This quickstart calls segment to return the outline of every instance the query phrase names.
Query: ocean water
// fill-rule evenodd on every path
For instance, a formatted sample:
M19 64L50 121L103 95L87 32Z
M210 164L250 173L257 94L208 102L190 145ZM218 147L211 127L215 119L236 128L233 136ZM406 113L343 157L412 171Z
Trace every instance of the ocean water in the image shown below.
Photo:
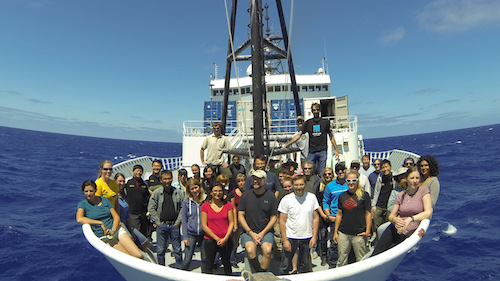
M124 280L105 258L88 244L83 236L80 225L75 222L76 204L84 198L79 185L86 179L96 179L99 162L105 158L116 162L142 155L172 157L181 155L181 144L175 143L144 142L73 136L0 127L0 168L4 178L1 189L0 206L0 280ZM412 151L421 155L430 154L435 156L440 164L441 172L439 176L441 191L429 230L417 248L413 249L388 280L500 280L500 260L499 247L500 216L496 213L500 206L500 145L500 124L488 126L425 134L364 140L368 151L381 151L395 148Z

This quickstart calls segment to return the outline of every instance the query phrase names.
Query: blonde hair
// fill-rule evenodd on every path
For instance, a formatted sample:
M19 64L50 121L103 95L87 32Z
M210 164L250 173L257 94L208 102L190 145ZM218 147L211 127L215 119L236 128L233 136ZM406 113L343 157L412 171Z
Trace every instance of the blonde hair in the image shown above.
M100 177L101 179L102 173L101 169L102 170L104 166L104 165L108 163L112 165L113 167L113 163L109 160L104 160L100 163L99 168L99 173L97 178L99 179Z
M226 183L226 185L229 181L228 177L225 177L227 176L220 174L222 175L218 175L216 179L216 181L223 183Z
M239 181L241 179L243 179L245 182L247 178L248 177L244 174L241 173L236 176L236 180Z
M354 171L349 171L346 176L346 179L350 174L355 175L357 180L358 180L356 184L357 186L356 191L355 189L355 193L357 196L359 201L361 199L363 194L363 190L360 184L359 179L359 173L358 173Z
M196 202L200 205L202 204L205 198L205 193L204 188L201 187L201 184L199 180L194 177L187 181L186 191L186 195L187 193L188 197L194 200L194 197L190 190L190 187L193 186L199 186L200 191L200 195L199 196L198 201L195 201Z
M326 181L325 174L326 171L330 171L332 174L332 181L334 180L335 176L334 176L335 174L332 168L328 167L323 170L323 173L321 178L321 182L319 188L319 192L324 192L326 186L329 182Z

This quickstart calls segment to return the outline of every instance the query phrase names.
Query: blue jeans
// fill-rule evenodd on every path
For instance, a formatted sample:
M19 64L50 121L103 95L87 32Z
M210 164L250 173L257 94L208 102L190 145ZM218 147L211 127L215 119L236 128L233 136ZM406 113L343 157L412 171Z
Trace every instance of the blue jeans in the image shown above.
M334 268L337 266L338 254L338 245L334 242L333 241L333 236L335 225L334 221L333 223L330 223L330 231L328 234L328 239L330 242L330 246L327 250L327 260L329 267L330 268Z
M319 151L313 153L309 152L307 157L307 161L312 163L314 168L315 167L316 167L314 175L315 174L322 175L323 171L324 170L326 166L327 156L327 151Z
M197 244L200 248L202 272L205 265L205 255L203 250L202 245L204 238L203 234L198 236L188 234L188 236L189 246L185 248L185 255L183 260L182 263L181 269L186 270L188 270Z
M283 247L284 255L282 255L282 259L280 267L281 274L289 274L289 271L293 257L298 248L299 252L298 257L298 269L299 273L309 272L309 245L310 239L299 239L287 238L291 245L291 252L286 251Z
M161 265L165 265L165 254L167 247L167 242L169 237L173 248L175 260L176 260L175 265L176 268L180 269L182 264L181 240L180 231L178 226L174 225L162 224L156 227L157 235L157 253L158 263Z

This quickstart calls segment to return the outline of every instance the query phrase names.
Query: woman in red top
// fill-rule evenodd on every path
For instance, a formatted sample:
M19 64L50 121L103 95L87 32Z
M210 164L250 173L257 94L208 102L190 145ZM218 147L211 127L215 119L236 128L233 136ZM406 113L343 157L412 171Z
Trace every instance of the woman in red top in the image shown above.
M201 219L202 227L205 233L203 247L205 254L205 262L206 264L204 273L213 273L214 264L216 253L219 252L224 268L225 275L231 275L232 273L230 258L232 250L232 242L229 238L233 230L234 221L233 206L231 203L224 200L224 191L222 185L216 182L213 187L208 198L208 202L204 203L201 207Z

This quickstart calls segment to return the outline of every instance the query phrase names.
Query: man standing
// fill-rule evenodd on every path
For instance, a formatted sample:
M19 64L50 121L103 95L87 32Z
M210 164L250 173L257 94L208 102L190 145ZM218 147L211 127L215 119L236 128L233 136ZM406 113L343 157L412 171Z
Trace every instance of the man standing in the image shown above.
M265 174L266 172L266 179L267 179L264 185L265 189L270 191L274 194L277 199L279 195L280 185L280 183L278 178L274 173L265 171L266 163L266 158L263 156L259 156L254 159L254 169L256 170L260 170L264 171ZM253 181L251 177L249 177L246 181L244 187L244 192L252 190L253 186Z
M375 159L373 164L375 171L374 171L370 174L368 178L369 180L372 191L374 190L377 179L381 171L381 159ZM373 199L373 192L372 192L371 195Z
M266 189L264 186L266 182L266 172L262 170L254 170L250 173L253 185L253 190L242 193L238 207L238 219L244 231L241 236L241 245L245 248L251 266L254 272L266 271L270 263L274 240L273 227L277 219L277 200L274 194ZM259 264L257 254L257 247L261 247L263 256Z
M373 232L376 232L377 228L384 223L388 221L389 214L390 214L387 207L391 193L393 189L397 188L397 184L392 175L391 164L389 160L386 159L381 161L381 172L378 177L376 181L372 202L371 201L373 220Z
M310 162L306 162L303 167L304 177L306 184L305 191L309 193L316 194L319 188L321 182L321 178L313 173L313 164Z
M332 241L335 223L338 207L338 199L340 194L348 190L348 187L346 181L346 175L347 169L343 163L337 163L335 167L335 171L337 178L333 181L328 184L325 189L323 201L323 208L326 215L327 219L330 223L330 236L329 240L331 240L330 248L328 248L328 260L329 268L333 268L336 267L338 256L338 251L337 244Z
M359 174L362 174L366 176L367 177L369 177L370 174L375 171L375 169L371 164L371 160L369 155L364 155L362 158L362 166L360 170L359 169Z
M300 163L302 167L306 161L308 155L309 145L309 138L308 134L302 134L299 139L298 139L294 145L294 147L296 147L300 149L300 157L301 161ZM304 122L304 118L302 116L298 116L296 119L296 123L298 128L298 132L292 137L294 137L302 131L303 126ZM294 152L293 157L293 159L296 159L296 155Z
M170 239L173 248L175 260L175 267L180 269L182 264L181 239L179 227L181 222L181 208L184 197L181 190L172 188L172 180L173 182L172 172L168 170L163 170L161 173L161 182L163 188L159 188L154 191L149 201L148 208L150 215L156 226L157 236L157 251L158 263L161 265L165 265L165 252L167 248L167 241Z
M229 168L231 170L232 176L230 179L230 190L233 190L237 188L237 182L236 178L238 174L245 174L246 176L246 170L244 166L240 164L240 161L239 156L235 155L234 155L232 159L232 162Z
M162 186L161 181L160 173L162 168L162 164L160 160L154 160L152 164L152 174L149 176L148 183L149 190L151 194L158 188Z
M221 126L220 122L214 122L213 127L214 133L206 137L204 141L200 150L200 155L201 161L204 166L210 164L216 167L216 174L224 174L226 177L231 178L231 173L228 168L229 164L224 161L223 149L229 149L233 148L225 136L221 134ZM204 151L207 150L206 161Z
M336 158L338 159L339 153L335 139L330 127L330 120L320 117L320 103L313 103L311 108L314 117L312 119L308 119L304 124L302 130L289 142L282 147L285 148L299 140L302 134L309 133L309 149L307 159L307 161L313 163L314 166L317 166L315 173L321 175L326 166L327 156L327 138L329 135L335 151Z
M278 209L280 213L280 227L285 253L282 257L282 263L280 269L282 274L289 274L289 269L295 252L299 249L298 261L299 265L298 271L301 273L309 272L309 249L315 247L318 232L319 220L319 216L316 211L319 207L317 199L315 195L305 191L305 176L299 175L293 178L293 194L289 194L284 197L280 203Z
M149 221L146 216L149 197L150 195L149 190L146 184L141 177L143 173L143 167L140 165L135 165L133 168L133 178L127 181L126 186L127 198L129 207L129 211L132 227L140 231L144 236L149 237Z

